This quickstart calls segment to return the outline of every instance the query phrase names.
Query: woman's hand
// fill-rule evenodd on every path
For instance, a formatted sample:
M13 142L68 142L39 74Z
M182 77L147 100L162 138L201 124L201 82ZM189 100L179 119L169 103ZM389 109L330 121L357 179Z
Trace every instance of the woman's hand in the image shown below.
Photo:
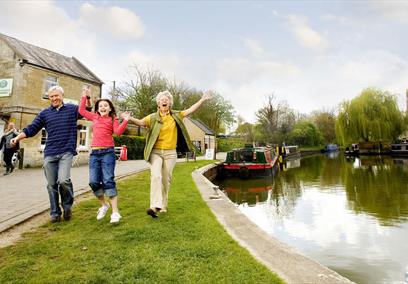
M211 91L205 91L203 94L202 98L200 99L203 101L205 101L211 99L212 97L213 96Z
M120 115L123 120L128 120L126 121L130 120L131 115L130 114L127 110L126 112L122 112Z

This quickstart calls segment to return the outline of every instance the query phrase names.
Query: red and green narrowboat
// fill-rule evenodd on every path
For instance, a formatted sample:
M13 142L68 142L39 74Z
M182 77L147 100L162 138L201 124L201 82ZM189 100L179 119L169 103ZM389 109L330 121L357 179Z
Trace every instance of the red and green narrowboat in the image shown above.
M275 166L278 157L272 147L257 147L247 146L244 148L235 149L227 153L226 161L219 165L218 170L218 174L221 176L237 176L243 178L255 177L260 176L268 176L272 175L274 166Z

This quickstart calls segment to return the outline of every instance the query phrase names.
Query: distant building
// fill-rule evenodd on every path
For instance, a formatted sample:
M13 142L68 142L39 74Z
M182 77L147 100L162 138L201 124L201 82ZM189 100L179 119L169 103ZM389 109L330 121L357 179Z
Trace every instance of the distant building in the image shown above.
M91 86L94 99L101 98L101 89L103 82L90 70L74 57L68 57L30 44L8 36L0 34L0 135L2 135L7 121L13 121L20 130L27 126L41 110L50 105L46 92L51 86L60 85L64 90L64 101L78 104L84 86ZM42 130L35 137L21 141L21 146L24 150L24 166L40 166L43 162L43 151L46 139L46 131ZM92 134L89 121L82 120L78 122L78 162L87 161L90 141Z
M184 120L185 125L190 136L192 143L201 151L199 152L205 153L206 149L216 149L216 142L215 135L214 131L209 128L209 127L199 120L186 117Z

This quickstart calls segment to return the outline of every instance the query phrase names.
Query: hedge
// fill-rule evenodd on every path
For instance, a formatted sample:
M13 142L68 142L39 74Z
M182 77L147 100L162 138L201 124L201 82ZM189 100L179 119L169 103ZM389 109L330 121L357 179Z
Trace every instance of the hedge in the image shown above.
M129 136L123 135L121 136L114 136L114 142L116 147L119 147L123 145L126 145L127 149L127 158L130 160L134 160L143 159L143 155L145 144L145 137L137 136Z

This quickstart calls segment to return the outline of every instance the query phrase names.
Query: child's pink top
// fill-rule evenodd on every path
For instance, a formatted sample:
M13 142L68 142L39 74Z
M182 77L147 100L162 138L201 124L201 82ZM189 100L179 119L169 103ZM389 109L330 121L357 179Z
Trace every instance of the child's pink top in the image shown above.
M106 117L102 117L97 113L90 112L86 110L85 106L86 102L86 97L82 97L80 102L79 109L79 113L88 120L93 122L93 138L91 147L114 147L114 143L113 139L112 134L121 135L124 131L127 125L128 121L124 120L120 125L117 117L113 121L111 116Z

